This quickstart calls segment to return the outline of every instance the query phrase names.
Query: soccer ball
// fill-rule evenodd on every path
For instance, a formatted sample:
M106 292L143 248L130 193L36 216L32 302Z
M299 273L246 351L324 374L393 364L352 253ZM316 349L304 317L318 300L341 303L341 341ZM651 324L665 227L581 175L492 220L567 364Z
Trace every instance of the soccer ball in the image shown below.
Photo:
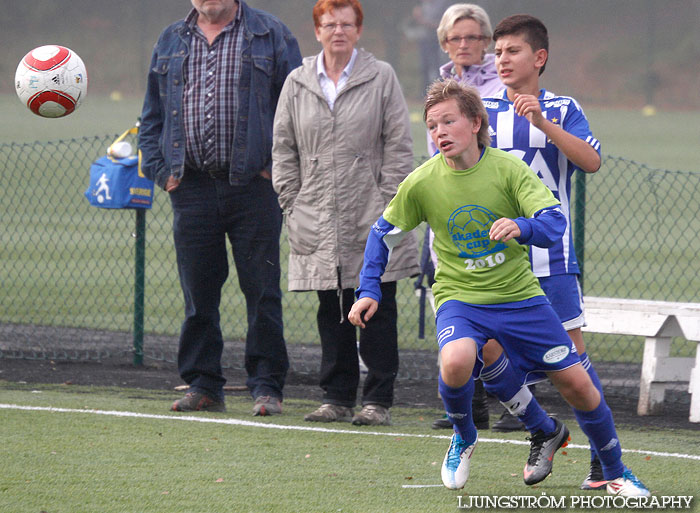
M87 72L83 62L78 55L66 47L55 45L46 45L34 49L25 55L18 65L15 77L15 86L18 97L33 113L43 117L52 118L62 117L72 113L79 106L86 95L88 83Z

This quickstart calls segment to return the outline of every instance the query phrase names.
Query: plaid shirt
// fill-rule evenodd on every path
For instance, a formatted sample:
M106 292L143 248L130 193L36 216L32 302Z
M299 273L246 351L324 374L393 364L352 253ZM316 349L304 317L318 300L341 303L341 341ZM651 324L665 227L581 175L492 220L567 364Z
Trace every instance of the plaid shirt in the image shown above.
M242 42L242 32L241 28L242 10L239 6L234 20L223 29L210 46L205 36L197 24L198 12L193 9L187 17L186 22L192 30L190 53L185 62L183 108L186 144L186 165L206 171L228 170L232 157L233 138L239 105L238 88L242 64L241 54Z

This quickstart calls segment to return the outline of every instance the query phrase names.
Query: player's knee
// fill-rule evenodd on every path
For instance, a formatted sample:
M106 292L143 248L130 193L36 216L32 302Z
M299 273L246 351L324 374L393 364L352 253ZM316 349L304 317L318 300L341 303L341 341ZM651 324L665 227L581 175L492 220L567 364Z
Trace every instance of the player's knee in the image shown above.
M470 377L471 371L466 369L464 365L454 361L447 362L443 361L441 365L441 375L445 384L453 388L458 388L466 384Z
M601 396L599 392L595 387L591 385L590 387L586 387L578 391L576 397L579 397L580 405L575 407L583 411L593 411L600 405L601 401Z
M467 365L464 360L457 357L457 356L453 354L447 357L443 357L441 361L441 373L443 381L450 387L457 388L462 386L468 382L472 369Z
M573 407L579 410L586 411L591 411L598 407L601 399L600 394L593 384L589 379L573 379L563 381L558 388L561 394L568 403Z
M463 338L449 342L443 346L440 355L442 380L450 387L459 387L464 385L470 378L473 368L476 356L476 343L472 340L467 338Z

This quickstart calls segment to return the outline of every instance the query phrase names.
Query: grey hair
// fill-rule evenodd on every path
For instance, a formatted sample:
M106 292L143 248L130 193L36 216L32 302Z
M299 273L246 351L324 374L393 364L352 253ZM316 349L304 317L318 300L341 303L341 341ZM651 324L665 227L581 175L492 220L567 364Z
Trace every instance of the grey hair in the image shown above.
M444 13L437 29L437 35L440 45L444 51L448 32L454 27L454 25L459 21L463 19L471 19L480 24L482 35L491 40L492 34L492 29L489 17L485 10L481 7L474 4L461 3L454 4L447 8Z

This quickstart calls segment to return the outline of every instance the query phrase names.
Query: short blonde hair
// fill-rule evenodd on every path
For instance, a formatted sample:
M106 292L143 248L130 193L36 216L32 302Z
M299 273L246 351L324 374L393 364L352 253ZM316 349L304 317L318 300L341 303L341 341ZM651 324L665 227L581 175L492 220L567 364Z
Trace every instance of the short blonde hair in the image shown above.
M492 36L492 30L489 16L483 8L474 4L461 3L454 4L447 8L444 13L437 29L437 35L441 48L445 49L447 34L454 26L459 21L463 19L471 19L480 24L482 34L490 41Z
M468 119L474 121L477 117L482 121L477 135L477 141L480 147L487 147L491 145L491 138L489 134L489 116L478 92L474 87L462 85L453 79L442 80L440 79L435 81L428 87L424 105L423 121L426 121L428 112L431 108L438 104L442 103L451 99L455 99L461 113Z

